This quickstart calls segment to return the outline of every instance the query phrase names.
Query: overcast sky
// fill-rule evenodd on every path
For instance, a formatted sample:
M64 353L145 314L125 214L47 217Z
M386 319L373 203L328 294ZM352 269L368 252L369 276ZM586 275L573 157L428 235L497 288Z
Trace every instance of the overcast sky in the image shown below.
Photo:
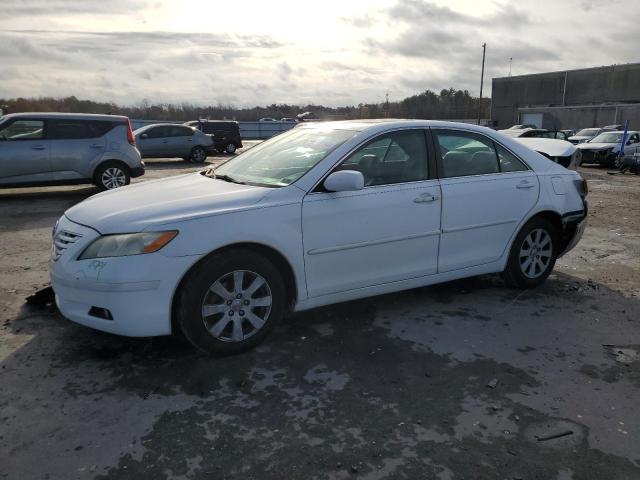
M513 57L513 75L640 61L640 0L324 0L313 2L302 0L236 0L229 2L201 0L0 0L0 97L75 95L80 98L131 104L141 101L206 104L229 103L239 107L278 103L318 103L334 106L383 101L386 91L392 101L427 89L460 88L477 95L479 91L482 42L487 42L485 93L490 94L491 78L509 74L509 58Z

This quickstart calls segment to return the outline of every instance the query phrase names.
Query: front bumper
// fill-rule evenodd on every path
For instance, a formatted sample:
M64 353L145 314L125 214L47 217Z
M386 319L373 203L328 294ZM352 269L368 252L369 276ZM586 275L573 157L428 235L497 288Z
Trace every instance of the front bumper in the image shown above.
M55 261L53 256L50 262L50 276L57 306L65 317L77 323L99 330L115 334L134 337L166 335L171 333L171 317L173 294L182 276L197 260L195 256L167 257L159 253L121 257L81 260L75 260L90 242L99 236L97 232L69 221L63 216L57 230L71 231L80 235L79 240L67 248Z

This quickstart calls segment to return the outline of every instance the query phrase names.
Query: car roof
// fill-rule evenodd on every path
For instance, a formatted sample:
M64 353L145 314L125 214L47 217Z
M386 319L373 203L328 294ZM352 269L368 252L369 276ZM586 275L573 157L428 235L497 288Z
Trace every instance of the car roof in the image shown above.
M119 120L124 121L128 120L128 117L119 115L99 114L71 113L49 112L22 112L20 113L13 113L5 115L3 118L7 119L10 118L31 118L36 117L48 119L68 119L85 120L89 119L96 120Z
M360 132L369 131L373 132L387 130L395 128L427 127L440 128L456 128L480 132L495 131L486 127L465 123L434 120L391 119L360 119L353 120L322 122L304 122L299 124L297 128L307 129L318 129L327 128L358 131Z
M184 124L185 123L154 123L156 124L151 124L145 125L135 130L137 131L154 127L163 126L172 126L189 128L193 128L192 126Z

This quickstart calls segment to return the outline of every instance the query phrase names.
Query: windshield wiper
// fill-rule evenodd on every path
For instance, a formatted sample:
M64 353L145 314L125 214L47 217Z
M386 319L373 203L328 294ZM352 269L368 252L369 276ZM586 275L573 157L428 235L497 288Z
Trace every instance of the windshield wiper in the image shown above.
M227 175L221 174L223 175L216 175L214 171L213 178L225 181L232 183L241 184L245 184L247 183L233 178Z
M202 172L203 175L213 179L217 179L228 182L233 183L245 185L247 183L242 181L241 181L227 175L223 174L220 175L216 174L214 169L210 168Z

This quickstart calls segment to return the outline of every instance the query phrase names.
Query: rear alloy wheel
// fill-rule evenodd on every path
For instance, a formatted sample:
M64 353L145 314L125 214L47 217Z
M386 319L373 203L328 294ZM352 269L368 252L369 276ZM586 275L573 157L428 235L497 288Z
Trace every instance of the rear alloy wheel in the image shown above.
M103 191L110 190L125 186L130 183L130 175L127 167L125 167L116 162L107 162L98 168L95 175L95 183L98 188Z
M557 242L557 233L551 223L542 218L534 218L523 227L514 240L507 265L503 275L508 284L517 288L529 288L537 286L544 282L553 269L557 256L558 247Z
M197 163L201 163L205 161L207 157L206 151L203 147L197 146L192 149L190 157L189 157L192 162Z
M236 146L232 143L228 143L226 147L226 152L230 154L234 154L236 150Z
M198 348L208 353L225 355L246 351L261 342L275 324L284 314L286 302L286 294L283 280L277 269L269 260L250 250L242 249L236 249L209 256L191 272L183 284L177 298L176 320L187 339Z

